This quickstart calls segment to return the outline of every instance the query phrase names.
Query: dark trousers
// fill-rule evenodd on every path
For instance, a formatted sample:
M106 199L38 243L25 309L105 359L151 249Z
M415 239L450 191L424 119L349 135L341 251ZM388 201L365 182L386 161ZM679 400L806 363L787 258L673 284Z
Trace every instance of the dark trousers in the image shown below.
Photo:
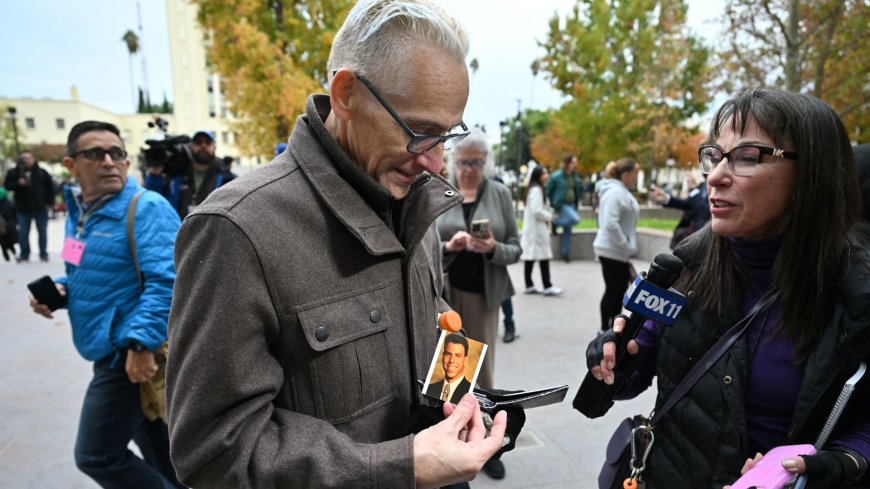
M37 229L40 258L48 258L47 247L47 234L48 212L47 208L35 211L17 212L17 216L20 248L20 259L29 259L30 252L29 235L31 220L35 220Z
M544 289L551 287L552 285L550 278L549 260L539 260L542 282ZM532 278L532 273L535 261L525 261L524 266L524 274L526 289L534 286Z
M117 358L113 355L94 363L94 375L87 389L80 418L75 448L75 459L77 467L104 488L117 488L168 489L185 487L178 483L169 456L169 440L167 425L161 419L151 423L144 417L140 402L139 385L130 382L125 371L126 353ZM131 439L136 442L144 458L140 458L127 448Z
M503 301L501 305L502 312L504 316L504 320L503 320L506 331L515 331L515 325L513 317L514 313L512 302L512 299L509 297Z
M609 329L611 318L621 312L622 308L622 299L628 287L629 275L629 263L602 257L598 257L602 267L602 272L605 283L605 291L600 303L601 323L601 331Z

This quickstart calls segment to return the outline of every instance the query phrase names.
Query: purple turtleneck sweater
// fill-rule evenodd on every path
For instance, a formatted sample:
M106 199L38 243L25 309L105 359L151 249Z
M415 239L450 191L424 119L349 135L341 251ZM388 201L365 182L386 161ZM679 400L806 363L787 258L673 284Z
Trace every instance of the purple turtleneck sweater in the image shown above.
M748 457L757 452L764 453L775 447L788 444L787 432L803 379L806 364L793 365L794 344L781 333L782 307L778 301L764 314L759 314L745 332L750 359L745 394L745 402L748 444ZM771 285L773 268L780 248L781 238L762 241L748 241L730 238L731 243L747 283L741 310L744 316ZM644 356L642 365L615 399L631 399L651 385L656 370L657 330L663 326L647 320L636 339ZM853 425L847 434L835 430L834 437L827 443L849 447L870 460L870 416ZM849 402L869 407L862 412L870 412L870 379L859 383Z

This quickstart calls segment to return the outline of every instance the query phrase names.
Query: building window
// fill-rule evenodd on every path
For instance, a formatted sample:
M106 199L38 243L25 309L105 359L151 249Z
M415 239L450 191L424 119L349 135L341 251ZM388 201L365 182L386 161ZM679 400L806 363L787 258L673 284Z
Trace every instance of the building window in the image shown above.
M25 119L25 124L27 129L35 129L35 119L32 117L28 117L26 118Z
M63 118L56 118L56 128L60 130L66 129L65 128L65 122Z
M223 131L221 137L222 135L222 143L228 143L229 141L229 133L225 131Z

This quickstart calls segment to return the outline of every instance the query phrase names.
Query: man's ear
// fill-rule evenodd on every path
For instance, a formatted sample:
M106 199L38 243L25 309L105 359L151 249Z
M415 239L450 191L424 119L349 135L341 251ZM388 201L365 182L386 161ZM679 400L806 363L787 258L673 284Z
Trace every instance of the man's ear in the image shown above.
M361 95L360 90L361 84L352 70L348 68L343 68L334 73L330 86L329 93L332 113L340 119L345 120L350 119L352 114L359 110L361 102Z
M74 159L70 158L69 156L65 156L62 161L64 167L68 169L75 177L76 175L76 168Z

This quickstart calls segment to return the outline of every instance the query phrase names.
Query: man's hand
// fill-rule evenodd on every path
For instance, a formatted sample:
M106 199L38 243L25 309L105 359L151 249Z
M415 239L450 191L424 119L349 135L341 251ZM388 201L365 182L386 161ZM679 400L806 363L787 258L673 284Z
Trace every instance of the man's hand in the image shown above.
M603 380L607 385L612 385L614 381L614 376L613 369L615 365L616 345L615 341L606 341L603 345L603 355L598 365L591 367L591 374L598 380ZM617 334L621 333L625 327L626 323L626 316L619 315L614 318L612 331ZM638 353L639 349L637 342L634 340L629 340L627 347L628 354L634 355Z
M444 414L446 419L416 435L414 439L414 466L416 486L421 489L434 488L449 484L472 480L481 469L484 463L501 449L507 422L507 414L503 411L496 414L489 435L487 437L479 406L473 395L467 393L455 407L449 403L444 404Z
M488 254L494 250L496 243L490 230L487 230L487 238L482 238L470 237L467 247L470 251L479 253Z
M27 182L26 178L22 177L18 179L18 184L20 187L24 187L27 186Z
M128 351L126 362L126 370L129 380L133 383L139 383L144 382L152 378L157 373L158 369L153 353L147 350L139 353L129 350Z
M450 240L445 243L445 251L453 253L465 250L471 238L470 234L465 231L457 231Z
M657 203L662 204L666 203L668 199L668 195L660 189L657 188L652 191L652 197Z
M50 310L48 306L38 302L32 294L29 294L29 299L30 305L32 309L36 314L40 315L49 319L53 319L52 311ZM56 287L61 296L66 297L67 294L66 289L63 285L59 283L55 283L55 287Z

